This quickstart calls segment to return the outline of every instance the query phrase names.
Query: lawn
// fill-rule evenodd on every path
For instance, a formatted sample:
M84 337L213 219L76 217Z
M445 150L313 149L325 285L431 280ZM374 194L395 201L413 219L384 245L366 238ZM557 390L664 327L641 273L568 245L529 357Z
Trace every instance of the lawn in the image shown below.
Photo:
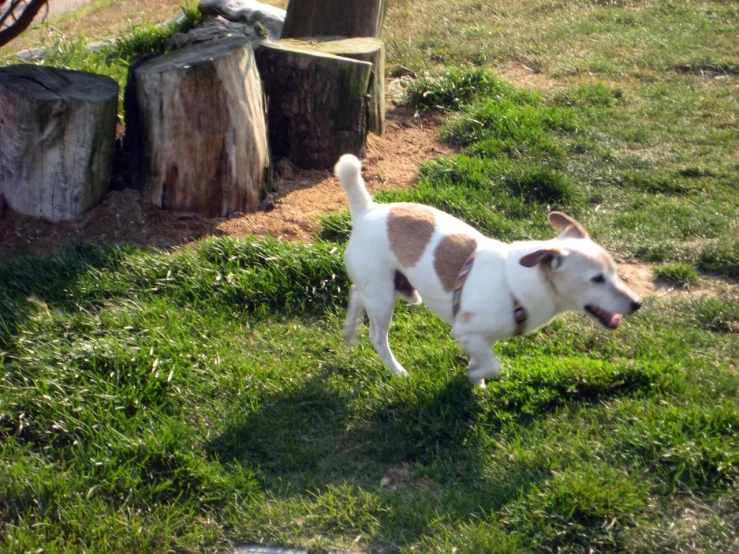
M496 345L504 374L485 389L472 388L465 376L466 358L446 327L424 308L398 305L390 343L411 376L395 379L383 368L364 331L356 350L340 340L348 283L340 260L350 223L346 211L324 216L322 235L309 245L262 238L205 240L169 253L76 242L61 254L0 260L0 549L4 552L202 552L248 543L378 553L730 552L737 547L739 455L739 334L739 227L739 125L737 111L739 6L728 1L477 1L401 0L392 2L386 25L390 72L407 80L407 102L419 110L440 110L446 119L442 132L462 152L423 164L416 188L380 193L382 201L418 201L437 206L504 240L550 237L545 214L555 207L575 216L619 258L654 263L657 275L687 290L712 281L714 294L652 297L614 333L601 329L580 313L568 315L541 332ZM115 69L123 80L127 62L162 38L146 27L131 39L89 58L79 45L53 53L58 64ZM500 77L523 65L548 84L539 91Z

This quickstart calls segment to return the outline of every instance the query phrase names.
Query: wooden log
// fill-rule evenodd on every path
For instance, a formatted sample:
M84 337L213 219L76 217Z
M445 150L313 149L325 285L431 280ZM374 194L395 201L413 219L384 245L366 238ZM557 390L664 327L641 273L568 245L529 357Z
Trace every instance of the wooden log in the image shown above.
M115 81L107 77L90 73L42 66L21 64L0 68L0 191L10 208L20 213L57 221L73 219L98 202L109 186L111 179L119 87Z
M365 37L379 37L387 8L388 0L291 0L288 6L281 38L303 38L323 36Z
M257 51L257 62L267 93L270 143L274 157L284 156L300 167L330 169L341 154L350 153L361 156L366 142L368 115L368 89L372 72L372 63L294 47L287 43L279 41L275 43L264 43Z
M243 23L249 26L262 25L271 40L276 41L280 38L286 14L285 10L253 0L201 0L198 7L203 15L219 15L233 22Z
M385 129L385 53L384 42L379 39L368 37L347 38L337 37L316 37L310 40L290 39L281 40L280 44L286 45L293 49L314 52L321 52L372 63L373 69L368 91L369 96L369 116L368 127L371 132L378 134L383 134Z
M250 42L246 37L230 37L193 45L147 61L134 70L136 93L138 139L141 153L140 173L144 189L153 203L164 209L184 214L191 213L212 217L224 217L233 212L256 212L261 192L271 185L271 166L267 140L265 113L265 101Z

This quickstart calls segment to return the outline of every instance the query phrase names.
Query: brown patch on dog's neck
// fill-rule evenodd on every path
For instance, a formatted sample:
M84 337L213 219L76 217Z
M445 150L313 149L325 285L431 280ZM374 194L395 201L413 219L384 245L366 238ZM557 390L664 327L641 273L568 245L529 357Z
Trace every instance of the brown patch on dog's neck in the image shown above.
M477 243L473 237L465 234L453 234L445 237L437 246L434 253L434 267L443 287L446 292L451 292L454 288L457 278L462 268L469 257L476 249Z
M391 249L403 267L412 267L419 261L434 232L435 226L434 213L428 207L412 204L400 204L390 209L388 220L388 236Z

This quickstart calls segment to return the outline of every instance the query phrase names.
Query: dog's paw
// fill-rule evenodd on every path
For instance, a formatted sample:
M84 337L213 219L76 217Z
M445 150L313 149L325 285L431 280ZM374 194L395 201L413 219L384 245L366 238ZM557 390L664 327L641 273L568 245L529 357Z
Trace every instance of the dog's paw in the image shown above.
M468 371L468 376L473 383L476 383L476 381L487 379L495 379L499 377L500 372L500 368L495 366L489 366L471 365Z
M344 328L344 340L348 345L353 346L357 344L357 339L356 326L351 328Z

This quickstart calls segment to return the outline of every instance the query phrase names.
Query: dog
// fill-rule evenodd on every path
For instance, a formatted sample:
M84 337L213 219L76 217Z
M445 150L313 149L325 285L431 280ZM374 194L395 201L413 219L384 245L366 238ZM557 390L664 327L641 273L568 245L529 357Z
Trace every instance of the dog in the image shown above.
M412 203L376 203L370 197L361 174L362 165L354 155L341 156L333 171L348 195L352 222L352 232L343 258L352 284L344 336L350 344L355 340L358 322L365 310L370 319L370 340L386 367L396 375L408 375L389 347L388 334L396 299L401 298L413 304L424 303L441 319L452 325L454 335L470 356L468 375L473 384L484 386L485 380L499 376L501 365L491 350L496 342L516 336L530 334L547 325L558 315L570 311L583 311L605 328L617 329L624 315L634 314L641 306L641 299L619 279L612 256L589 238L585 230L577 221L561 212L553 211L548 216L550 226L560 234L549 241L522 241L509 244L487 237L457 218L428 206Z

